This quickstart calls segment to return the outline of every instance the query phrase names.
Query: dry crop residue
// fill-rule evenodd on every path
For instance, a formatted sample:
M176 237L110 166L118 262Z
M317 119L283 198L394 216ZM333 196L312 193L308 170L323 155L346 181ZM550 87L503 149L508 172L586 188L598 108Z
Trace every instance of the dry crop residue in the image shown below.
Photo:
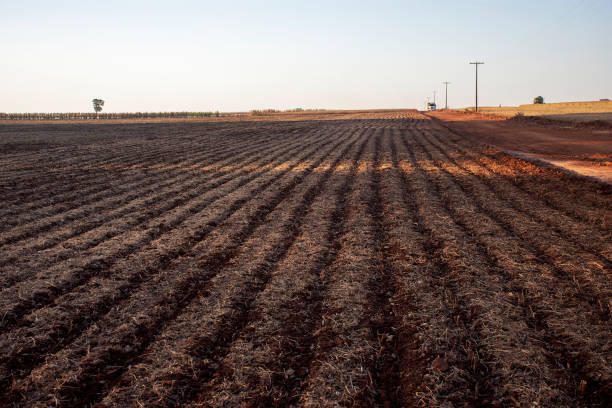
M0 187L2 191L0 242L0 406L182 406L201 407L338 406L381 407L514 406L603 407L612 404L612 281L611 192L608 186L544 168L478 145L414 111L383 111L331 120L316 118L288 122L81 124L1 126L0 131Z

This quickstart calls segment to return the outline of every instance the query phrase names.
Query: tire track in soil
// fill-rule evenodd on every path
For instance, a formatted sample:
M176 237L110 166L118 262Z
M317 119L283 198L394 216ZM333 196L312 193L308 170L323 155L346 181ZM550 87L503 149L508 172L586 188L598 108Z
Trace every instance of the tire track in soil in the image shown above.
M86 360L80 363L80 367L73 375L65 374L65 381L55 387L52 380L49 384L53 389L53 398L65 405L80 404L87 400L89 403L98 401L107 385L115 383L130 363L142 353L158 333L184 309L216 274L232 259L239 250L240 246L261 224L266 216L291 193L304 177L320 164L333 148L341 144L342 139L312 164L291 178L286 185L274 187L278 190L271 199L258 207L249 215L247 224L237 232L229 245L213 253L209 253L199 263L197 270L181 275L171 291L176 295L162 299L152 309L155 314L145 323L141 321L123 324L128 327L118 333L119 339L96 334L97 343L108 341L112 344L133 344L135 346L116 350L111 348L103 349L98 343L97 352L84 345L87 355ZM11 401L19 401L21 394L33 389L25 383L11 390ZM42 390L36 389L37 399L42 398L41 402L47 400L48 396L39 394ZM301 160L307 159L321 150L311 152ZM52 374L59 367L47 365ZM40 372L33 377L41 381ZM279 176L267 183L270 186ZM136 345L132 339L138 339Z
M14 371L24 371L16 376L24 376L46 356L42 353L56 353L76 338L114 306L127 299L156 273L167 268L172 261L180 257L188 256L195 246L257 194L263 191L281 177L287 174L302 161L307 159L332 141L327 141L314 149L281 173L273 176L248 196L233 202L218 217L203 223L203 227L198 229L195 235L183 241L188 246L170 249L164 254L154 253L153 257L158 259L147 264L129 267L130 271L129 277L122 276L123 282L102 293L102 298L93 298L93 305L79 303L80 298L90 302L91 295L85 291L81 296L68 298L67 302L59 302L52 310L46 311L50 316L37 316L32 318L30 323L21 330L27 331L17 337L10 332L7 338L2 337L2 343L6 344L8 349L14 351L1 357L0 363L7 375L0 379L0 391L5 388L10 377L16 375ZM90 290L95 291L101 285L95 282ZM43 322L50 326L44 330L39 326ZM69 305L76 302L77 314L73 307ZM58 308L60 316L52 312ZM37 338L33 343L27 340L31 338ZM117 269L116 274L121 274L122 269ZM41 340L40 336L41 330L45 334ZM247 178L252 181L257 175ZM61 316L67 312L68 316Z
M53 267L59 279L53 280L48 270L40 273L37 280L32 279L18 283L14 286L2 290L2 294L5 300L0 302L0 312L2 316L0 333L16 325L20 325L20 319L28 313L52 303L59 296L70 292L88 282L93 277L105 276L110 268L118 261L161 236L177 228L184 219L183 215L171 225L161 224L150 229L149 233L143 235L142 239L128 245L124 242L120 242L122 246L111 252L104 250L102 255L90 260L83 260L81 264L66 270L63 265L57 265ZM256 172L243 178L236 187L228 192L230 193L254 180L260 174ZM204 201L191 210L189 215L201 211L221 196ZM39 287L35 289L31 288L39 280ZM12 303L15 298L19 299L17 303ZM317 143L318 139L307 146ZM26 288L27 292L23 293Z
M479 240L479 247L483 254L493 253L493 258L489 257L489 261L492 267L498 267L501 272L509 268L510 275L505 277L511 286L508 293L521 293L518 303L524 310L523 318L530 327L539 333L535 337L541 337L542 344L547 345L547 355L551 366L557 367L555 376L563 379L561 383L566 384L565 389L566 395L571 396L587 406L606 406L611 403L612 387L606 385L608 378L612 378L609 367L602 372L598 363L603 363L595 356L585 355L584 351L592 348L589 343L585 344L579 334L568 337L554 328L560 325L554 322L553 313L549 310L551 306L542 306L542 295L530 295L532 289L524 284L515 280L522 275L513 270L512 266L499 264L499 259L504 259L506 250L501 254L493 247L488 246L483 242L479 233L472 225L466 224L459 212L447 205L447 210L455 216L459 225ZM548 294L543 298L563 299L567 290L561 294ZM478 214L487 214L486 210L481 208L479 203L473 199ZM500 227L502 231L512 237L514 233L505 229L499 221L493 219ZM446 173L459 189L461 184L450 175ZM582 298L581 294L570 291L572 298ZM581 315L580 311L572 313L572 308L564 310L572 315ZM539 287L544 288L547 282L540 282ZM517 260L518 264L524 259L529 258L524 256ZM463 191L466 196L472 196L467 192ZM481 220L481 226L487 223ZM588 323L583 320L581 326ZM591 331L602 331L591 328ZM582 305L578 310L584 310ZM538 276L532 275L532 279Z
M2 272L3 276L0 280L0 287L5 288L14 284L30 275L28 270L39 270L50 267L56 263L70 259L77 254L90 249L120 234L130 231L134 228L149 222L154 218L179 206L183 205L209 190L219 187L241 175L246 174L249 166L263 159L267 146L239 155L248 157L246 161L236 162L235 169L222 170L221 161L216 172L195 179L191 178L184 184L171 187L171 190L154 196L144 201L135 199L139 203L126 205L122 210L107 212L101 220L93 221L89 220L87 224L75 227L72 231L59 237L53 236L43 243L25 248L22 241L19 246L23 251L16 253L12 250L12 256L4 256L0 261L0 267L10 263L11 268L3 268ZM112 232L107 232L84 243L81 241L71 246L67 240L82 236L99 227L105 228L115 219L120 218L121 226ZM277 147L267 152L274 154L270 160L280 157L275 153L286 151L292 145L285 147ZM63 252L50 253L41 251L55 248L61 245ZM41 262L37 264L33 262L31 251L39 251L35 254L35 258L41 258ZM154 208L148 207L146 214L142 214L142 207L149 205L157 204ZM167 200L177 193L181 195L171 200ZM11 274L10 269L18 269L17 273ZM16 265L14 261L21 258L22 262ZM28 259L23 259L23 255L28 255ZM150 190L155 192L159 186ZM144 192L139 192L137 196L141 196ZM131 219L126 216L133 213ZM105 203L101 207L108 208ZM37 237L34 243L41 239Z
M223 359L227 356L236 339L240 337L246 327L253 319L253 306L258 296L267 286L300 234L304 220L311 209L312 204L322 192L336 168L359 139L358 136L348 144L333 161L327 170L311 182L313 184L305 190L297 204L291 210L291 214L281 229L288 232L265 247L269 249L262 252L257 244L253 250L257 253L263 252L258 258L264 257L254 266L249 266L250 283L248 285L248 293L244 293L233 300L230 294L230 304L222 307L233 311L228 314L222 314L218 321L213 321L211 330L202 330L208 334L199 336L184 342L189 344L189 352L191 369L175 370L182 373L171 375L171 385L165 387L162 394L156 386L156 393L161 395L155 402L156 407L177 404L184 405L195 400L202 399L206 400L214 385L209 382L223 377L224 369ZM251 258L247 252L240 256L245 259L243 263L238 262L235 267L239 268ZM190 322L190 326L198 327L197 318L191 319L187 317L183 320ZM213 290L199 296L210 297L223 289ZM150 401L155 399L155 394L148 395ZM115 402L109 405L121 406L125 401L119 404ZM126 385L125 388L132 389L133 385ZM216 370L209 367L221 367ZM193 310L201 310L200 306ZM365 147L365 140L361 148ZM223 290L223 297L227 296Z

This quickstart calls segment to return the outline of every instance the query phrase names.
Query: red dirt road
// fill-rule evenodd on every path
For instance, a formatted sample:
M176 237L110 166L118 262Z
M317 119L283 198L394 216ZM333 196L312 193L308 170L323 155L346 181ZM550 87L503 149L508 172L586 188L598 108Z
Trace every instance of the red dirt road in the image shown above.
M606 182L612 184L612 127L597 129L590 129L581 125L573 125L569 122L565 125L538 125L537 121L530 123L526 121L503 120L494 116L450 111L439 111L427 115L443 120L445 125L471 137L476 141L490 145L512 154L529 159L540 160L582 175L594 177Z
M612 190L604 184L543 168L484 146L471 137L452 132L415 111L375 112L361 118L269 122L0 125L0 158L0 406L51 406L326 407L495 406L608 407L612 402L612 280Z

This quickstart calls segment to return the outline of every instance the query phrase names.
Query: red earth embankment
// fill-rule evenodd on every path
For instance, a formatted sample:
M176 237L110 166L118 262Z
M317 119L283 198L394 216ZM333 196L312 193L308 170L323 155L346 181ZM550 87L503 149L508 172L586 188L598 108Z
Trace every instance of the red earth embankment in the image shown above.
M506 120L497 116L449 111L439 111L429 114L435 118L440 119L446 127L470 137L475 141L489 145L516 156L541 162L568 170L581 175L593 177L608 183L612 183L612 128L587 128L582 125L568 124L564 125L527 120Z

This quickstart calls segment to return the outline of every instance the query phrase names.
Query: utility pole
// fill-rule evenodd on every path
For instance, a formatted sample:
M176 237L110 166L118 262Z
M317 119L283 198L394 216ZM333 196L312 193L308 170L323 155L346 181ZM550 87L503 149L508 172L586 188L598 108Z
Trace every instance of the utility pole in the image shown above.
M436 101L436 92L434 89L433 94L433 102L435 105Z
M448 95L447 88L449 83L450 85L450 82L446 82L446 81L442 83L445 84L445 110L449 109L448 108Z
M477 113L478 107L478 65L484 64L484 62L470 62L470 64L475 65L476 71L476 93L475 100L476 98L475 106L475 110Z

